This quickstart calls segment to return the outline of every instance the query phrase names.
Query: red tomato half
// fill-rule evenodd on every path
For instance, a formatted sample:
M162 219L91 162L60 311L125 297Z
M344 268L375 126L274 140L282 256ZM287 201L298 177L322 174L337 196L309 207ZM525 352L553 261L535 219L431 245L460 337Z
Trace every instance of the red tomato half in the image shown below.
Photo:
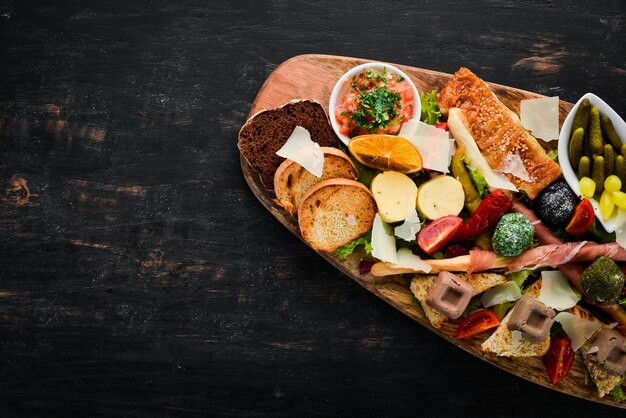
M475 335L492 328L497 327L500 323L498 316L493 311L486 309L482 309L472 314L461 322L457 328L456 337L457 339L461 339Z
M566 229L566 232L572 235L580 235L586 232L592 225L595 218L594 209L591 203L588 199L583 199L576 207L571 219Z
M449 131L448 124L447 122L441 122L436 124L435 123L435 127L441 129L446 130L444 131Z
M575 354L572 348L570 339L563 337L551 338L549 350L543 359L544 364L549 378L552 383L556 384L562 380L567 375L573 364Z
M417 242L421 249L428 254L433 254L447 244L457 232L463 223L462 219L453 215L449 215L437 219L432 222L420 230L417 238Z

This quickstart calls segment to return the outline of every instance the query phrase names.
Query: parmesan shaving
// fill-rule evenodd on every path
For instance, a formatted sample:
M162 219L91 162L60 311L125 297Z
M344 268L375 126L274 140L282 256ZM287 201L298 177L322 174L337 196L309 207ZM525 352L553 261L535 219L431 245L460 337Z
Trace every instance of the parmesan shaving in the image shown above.
M352 214L351 214L346 217L346 221L348 224L349 225L354 226L357 224L355 216Z
M412 213L405 219L404 223L394 228L394 232L395 236L409 242L414 241L418 232L419 232L421 228L421 224L416 210L413 206Z
M402 248L397 251L397 256L398 262L390 266L396 268L408 268L413 270L417 272L429 273L432 269L432 267L418 256L412 253L410 249L406 248Z
M511 342L512 348L516 349L517 348L518 348L521 343L522 339L522 335L521 331L517 330L512 330L511 333L512 338Z
M411 119L402 125L399 135L409 140L418 150L422 157L424 168L441 172L448 173L451 160L454 148L454 142L446 131L427 124L416 119Z
M553 309L562 311L573 307L580 301L581 295L574 291L571 287L567 278L560 271L542 271L542 279L540 292L538 300Z
M500 304L506 302L516 301L521 297L521 293L520 289L516 283L510 280L509 282L499 285L487 291L480 297L484 307L488 307Z
M597 346L593 346L585 353L587 354L591 354L595 353L599 351L599 347Z
M546 141L551 141L559 138L559 97L547 97L549 98L526 99L521 101L520 106L520 118L522 126L526 129L532 132L533 136L540 138Z
M372 231L372 241L371 239L372 250L371 254L375 257L384 262L397 263L398 259L396 251L396 242L391 227L382 221L379 214L377 213L374 220Z
M278 155L282 157L296 162L316 177L322 177L324 161L324 155L318 144L312 141L309 131L302 127L296 126L288 140L276 153Z
M499 168L499 171L510 174L518 178L527 182L531 180L528 172L524 166L522 161L519 155L509 153L502 162Z
M594 335L601 327L600 323L593 322L576 316L567 312L560 312L554 319L555 322L559 322L571 340L573 350L575 351L581 348L587 340L591 339Z

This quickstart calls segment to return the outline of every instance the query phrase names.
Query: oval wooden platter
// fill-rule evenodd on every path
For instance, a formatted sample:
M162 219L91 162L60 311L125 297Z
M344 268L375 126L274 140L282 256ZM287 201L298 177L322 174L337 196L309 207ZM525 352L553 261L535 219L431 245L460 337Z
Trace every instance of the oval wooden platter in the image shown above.
M450 320L440 329L433 328L420 307L415 304L413 296L409 289L410 277L397 277L385 279L375 278L369 274L360 275L357 268L363 253L355 253L345 261L331 253L317 253L324 259L371 292L422 325L446 340L473 355L512 374L551 389L581 398L626 409L626 403L615 402L609 394L600 400L595 392L595 388L584 387L585 367L577 361L567 377L556 386L549 383L541 358L508 358L482 353L479 346L489 334L483 334L462 340L455 339L456 324ZM363 59L324 55L301 55L289 59L276 68L263 85L251 107L250 115L264 109L276 107L294 99L316 99L322 104L327 112L330 93L336 81L350 68L368 61ZM302 239L296 220L273 202L274 194L266 190L245 159L240 157L241 167L245 178L254 195L290 232ZM445 73L393 64L409 75L419 91L424 92L442 88L452 76ZM519 104L522 99L544 97L538 94L496 84L488 83L494 92L503 103L519 114ZM561 101L559 106L561 124L574 104Z

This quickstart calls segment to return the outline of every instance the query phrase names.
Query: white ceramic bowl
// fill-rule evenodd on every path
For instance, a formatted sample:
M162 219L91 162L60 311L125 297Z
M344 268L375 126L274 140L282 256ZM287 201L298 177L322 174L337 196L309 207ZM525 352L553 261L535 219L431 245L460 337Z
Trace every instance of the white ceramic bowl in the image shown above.
M597 107L601 115L605 115L609 117L613 123L614 127L622 142L626 142L626 124L622 118L607 104L597 96L591 93L587 93L579 99L566 118L561 128L558 146L558 155L563 175L572 190L579 196L581 196L579 185L579 180L569 160L568 150L572 125L575 114L582 100L587 98L593 106ZM595 199L590 199L595 211L596 217L608 232L613 232L626 222L626 211L616 209L613 214L609 219L603 219L599 209L599 202Z
M335 110L337 106L337 102L341 99L350 86L351 81L354 76L368 69L379 71L383 71L385 68L389 72L402 76L411 86L413 90L414 101L413 108L413 118L419 118L421 114L421 103L419 97L419 93L409 76L397 68L389 64L380 62L371 62L354 67L343 75L337 82L332 91L329 102L329 116L331 124L336 134L344 144L348 145L349 141L349 137L340 133L340 125L337 121L335 115Z

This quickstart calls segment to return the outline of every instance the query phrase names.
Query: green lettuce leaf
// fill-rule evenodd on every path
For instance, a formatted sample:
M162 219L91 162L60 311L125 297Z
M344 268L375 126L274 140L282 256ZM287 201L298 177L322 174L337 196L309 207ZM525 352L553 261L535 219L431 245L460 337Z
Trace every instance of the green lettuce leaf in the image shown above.
M426 123L430 125L434 125L438 123L439 119L442 115L437 103L436 90L433 90L429 93L420 93L421 111L421 121Z
M357 246L363 245L365 250L366 254L370 254L372 250L371 241L371 232L366 234L335 250L335 253L341 257L339 258L345 259L354 252Z
M469 175L472 182L476 188L479 194L482 198L486 197L489 193L488 185L486 180L484 176L479 172L470 168L470 167L466 166Z
M621 382L618 384L610 391L610 393L616 402L622 402L626 400L626 396L624 394L622 389Z

